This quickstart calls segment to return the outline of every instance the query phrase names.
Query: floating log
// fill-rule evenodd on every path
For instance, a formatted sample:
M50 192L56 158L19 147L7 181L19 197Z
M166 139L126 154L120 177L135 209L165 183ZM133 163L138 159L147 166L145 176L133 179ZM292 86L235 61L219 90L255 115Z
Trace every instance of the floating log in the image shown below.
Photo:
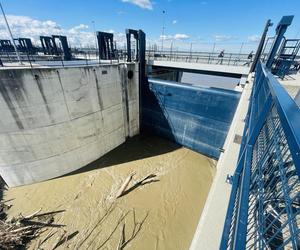
M126 179L123 183L121 187L118 191L116 195L116 198L118 198L122 196L129 184L135 174L136 173L131 173Z

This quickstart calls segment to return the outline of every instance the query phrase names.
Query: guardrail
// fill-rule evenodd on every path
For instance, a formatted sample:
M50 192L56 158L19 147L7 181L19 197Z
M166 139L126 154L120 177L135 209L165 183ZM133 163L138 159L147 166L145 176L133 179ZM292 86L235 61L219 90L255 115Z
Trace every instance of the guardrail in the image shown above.
M213 52L204 52L172 51L164 51L146 50L146 59L150 60L167 61L189 62L194 63L214 64L218 64L238 66L250 66L252 60L248 58L248 54L236 53L225 53L223 58L218 57L219 53ZM41 53L32 54L24 52L21 52L20 55L21 61L25 64L27 64L31 67L37 67L36 62L41 62L43 61L48 62L53 61L52 66L63 66L68 65L68 61L64 60L63 55L45 55ZM101 63L102 60L99 60L99 56L96 49L82 49L80 50L72 50L72 56L74 60L78 60L77 64L84 65L88 65L97 63ZM17 67L15 63L19 63L15 52L0 52L0 57L4 67L10 67L13 63L13 67ZM114 61L127 62L127 51L123 50L118 50L117 57ZM132 50L132 56L130 56L136 60L135 56L135 50ZM265 54L262 58L266 56Z
M167 61L184 62L208 64L218 64L236 66L250 66L253 61L247 58L249 54L239 53L225 53L223 58L218 57L219 53L213 52L205 52L171 51L164 51L146 50L146 60ZM113 60L99 60L99 56L96 49L83 49L81 50L72 50L72 54L73 58L72 61L77 60L76 65L92 65L106 63L127 62L127 52L124 50L118 50L117 58ZM46 63L47 65L54 66L69 66L69 61L64 60L63 55L45 55L41 53L32 54L21 52L20 55L21 61L26 65L33 68L38 67L37 63L42 63L42 66L46 65L42 62L54 62L52 63ZM18 67L18 61L15 52L0 52L0 57L4 67ZM261 57L261 61L265 61L267 55L265 52ZM132 56L136 61L135 54L135 50L132 50ZM20 66L24 68L24 65ZM296 60L300 58L296 58Z
M167 61L188 62L194 63L215 64L219 64L237 66L248 66L252 63L252 59L248 58L249 54L237 53L225 53L223 57L219 57L219 53L213 52L198 52L176 51L156 51L146 50L146 58L149 60ZM261 57L263 61L266 58L267 54L265 54ZM254 54L253 57L254 59Z
M126 58L119 59L119 58L112 60L104 60L100 59L96 53L85 52L73 53L73 57L72 60L64 60L63 56L51 55L36 54L32 54L20 53L20 57L22 62L21 64L18 62L16 54L14 52L6 53L0 52L0 56L2 63L1 67L11 68L9 67L18 68L18 67L22 68L26 67L31 68L37 68L46 66L47 67L60 67L89 66L93 66L105 64L115 64L121 62L125 62Z
M253 88L237 167L233 177L232 190L223 231L220 249L300 249L300 244L300 184L299 180L300 170L300 110L292 99L266 67L260 62L257 66Z

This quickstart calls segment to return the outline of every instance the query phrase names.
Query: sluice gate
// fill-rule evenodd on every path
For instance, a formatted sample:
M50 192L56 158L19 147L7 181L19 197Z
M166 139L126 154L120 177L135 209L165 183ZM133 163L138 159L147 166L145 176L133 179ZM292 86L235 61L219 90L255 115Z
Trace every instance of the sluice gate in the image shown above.
M241 92L215 88L209 88L194 86L187 84L150 78L144 91L142 96L143 100L142 113L142 129L149 130L174 141L179 144L211 157L218 159L238 103Z

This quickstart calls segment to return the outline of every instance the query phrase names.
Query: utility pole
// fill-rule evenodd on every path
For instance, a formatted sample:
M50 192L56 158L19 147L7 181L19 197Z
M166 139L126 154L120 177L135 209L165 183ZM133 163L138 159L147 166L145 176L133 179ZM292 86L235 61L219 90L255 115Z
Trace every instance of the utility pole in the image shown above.
M172 38L170 49L170 60L172 60L173 44L173 40Z
M16 45L11 31L6 17L4 10L0 1L0 7L5 21L7 30L11 38L14 49L16 53L17 57L18 60L20 65L22 65L22 62L18 51Z
M162 40L161 51L163 52L164 43L165 29L165 15L166 11L164 9L162 12L163 16L163 20L162 33L162 38L161 36Z
M242 42L239 52L239 61L241 59L241 55L244 44L244 42Z
M92 21L93 26L93 30L95 41L95 49L96 59L97 57L97 53L98 49L97 42L97 36L95 26L95 21Z
M190 47L190 60L192 57L192 52L193 42L191 42Z
M241 54L243 49L244 43L243 41L241 44L241 46L239 52L239 54Z
M215 51L215 49L216 43L213 44L212 55Z
M300 33L300 27L296 33L295 38L296 39L297 39Z

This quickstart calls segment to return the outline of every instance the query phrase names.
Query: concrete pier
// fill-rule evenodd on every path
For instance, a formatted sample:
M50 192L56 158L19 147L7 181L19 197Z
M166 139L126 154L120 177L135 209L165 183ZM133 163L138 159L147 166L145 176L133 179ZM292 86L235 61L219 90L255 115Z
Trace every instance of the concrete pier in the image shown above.
M136 64L121 63L108 65L65 68L7 69L0 70L0 108L1 112L0 129L0 174L9 186L17 186L45 180L65 174L82 167L95 160L124 142L126 137L135 135L139 133L138 75L138 68ZM133 78L128 79L127 74L129 70L134 71Z

